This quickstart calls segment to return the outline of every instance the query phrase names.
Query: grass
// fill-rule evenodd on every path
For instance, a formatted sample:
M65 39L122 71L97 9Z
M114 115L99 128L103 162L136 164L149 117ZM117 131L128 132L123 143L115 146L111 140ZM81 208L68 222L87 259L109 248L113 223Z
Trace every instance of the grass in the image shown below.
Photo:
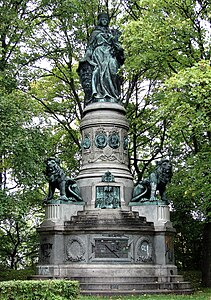
M191 295L176 295L172 294L166 295L150 295L130 296L110 296L106 297L98 296L83 296L81 295L79 299L82 300L107 300L105 299L114 300L143 300L147 299L152 300L211 300L211 289L202 289L204 290L200 290Z

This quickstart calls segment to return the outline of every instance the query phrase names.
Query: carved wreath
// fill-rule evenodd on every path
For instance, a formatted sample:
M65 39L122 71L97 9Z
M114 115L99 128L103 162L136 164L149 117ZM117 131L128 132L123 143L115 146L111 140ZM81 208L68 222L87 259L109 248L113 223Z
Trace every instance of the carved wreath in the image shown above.
M85 248L81 240L74 238L68 241L66 248L67 259L68 261L77 262L84 260Z

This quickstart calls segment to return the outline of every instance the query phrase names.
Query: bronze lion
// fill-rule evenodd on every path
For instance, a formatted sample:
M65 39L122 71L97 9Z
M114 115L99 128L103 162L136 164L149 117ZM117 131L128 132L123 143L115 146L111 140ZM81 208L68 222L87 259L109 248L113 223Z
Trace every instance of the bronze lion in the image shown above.
M140 202L151 201L155 201L159 200L156 196L156 191L158 191L161 199L163 201L168 202L167 200L165 190L166 192L166 185L171 182L171 179L173 174L172 169L172 165L169 160L165 159L158 162L154 172L152 172L148 178L138 182L138 183L134 188L133 195L131 201L132 202Z
M57 188L60 192L60 196L57 200L68 201L74 201L72 202L82 201L82 199L80 195L79 189L75 180L71 178L66 176L64 171L60 166L60 160L54 157L51 157L46 160L46 170L45 174L47 178L49 183L48 196L46 200L47 204L48 203L52 200L53 200L55 191Z

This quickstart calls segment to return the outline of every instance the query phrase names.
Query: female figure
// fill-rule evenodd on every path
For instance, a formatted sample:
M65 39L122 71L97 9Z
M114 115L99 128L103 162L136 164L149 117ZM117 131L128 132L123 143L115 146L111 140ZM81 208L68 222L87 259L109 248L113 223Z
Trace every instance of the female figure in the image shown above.
M103 13L98 16L98 24L92 33L90 40L87 46L87 50L83 59L80 63L79 68L80 70L80 65L88 63L91 76L91 92L89 98L91 99L86 99L86 102L119 102L120 98L120 79L118 73L119 68L124 62L124 53L122 48L118 41L118 33L113 30L110 30L108 26L109 24L109 18L107 14Z

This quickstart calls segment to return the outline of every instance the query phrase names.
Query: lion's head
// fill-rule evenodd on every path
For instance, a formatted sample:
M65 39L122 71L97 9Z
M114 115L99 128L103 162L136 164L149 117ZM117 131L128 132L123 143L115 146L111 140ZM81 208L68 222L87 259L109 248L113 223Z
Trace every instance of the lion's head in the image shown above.
M46 175L48 179L48 180L53 182L57 180L57 179L63 175L63 172L60 166L60 160L54 157L51 157L46 160Z
M157 162L156 171L158 176L159 182L167 184L167 183L171 182L172 174L173 176L172 166L171 162L168 160L166 159L164 160L159 161L161 162Z

